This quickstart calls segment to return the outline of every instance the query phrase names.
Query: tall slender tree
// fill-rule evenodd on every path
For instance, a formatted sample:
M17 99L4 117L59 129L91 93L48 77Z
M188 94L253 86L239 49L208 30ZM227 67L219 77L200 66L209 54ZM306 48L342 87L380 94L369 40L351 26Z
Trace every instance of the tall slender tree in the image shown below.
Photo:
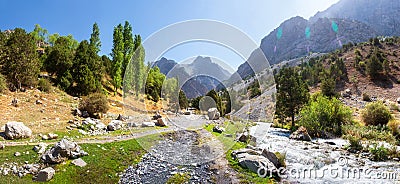
M93 24L92 33L90 39L90 44L91 48L95 50L96 54L100 51L101 46L100 35L100 31L97 23L95 23Z
M121 87L122 83L122 69L124 58L124 53L123 32L123 28L121 24L120 24L116 27L114 27L113 38L113 46L111 55L113 59L111 74L111 76L113 80L113 84L115 88L116 93L117 89Z

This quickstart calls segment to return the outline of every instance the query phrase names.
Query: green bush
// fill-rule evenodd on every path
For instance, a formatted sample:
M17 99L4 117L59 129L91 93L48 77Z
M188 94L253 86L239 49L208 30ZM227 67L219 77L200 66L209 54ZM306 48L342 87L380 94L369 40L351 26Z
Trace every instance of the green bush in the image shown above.
M399 120L395 120L393 119L389 121L388 126L389 127L393 134L394 135L400 135L400 122Z
M167 184L183 184L189 182L190 176L188 173L176 173L167 180Z
M387 126L364 126L358 125L354 124L356 125L347 125L343 126L343 131L345 140L346 139L351 139L348 137L352 136L355 137L359 139L368 140L381 141L385 141L389 143L395 143L396 139L391 132Z
M375 161L384 161L388 159L388 149L383 146L384 145L378 146L378 144L374 144L372 148L369 149L371 150L369 150L372 155L371 159Z
M342 135L342 125L349 124L352 122L352 111L347 107L342 104L342 102L335 98L330 99L319 94L313 96L311 102L306 106L302 109L301 113L300 125L306 127L310 135L319 137L320 136L326 136L326 133L332 133L338 135Z
M390 110L384 105L382 101L376 101L378 102L373 102L366 105L365 109L362 111L361 115L363 122L367 125L375 125L373 126L382 125L386 125L392 117L390 113Z
M6 91L8 89L7 86L6 80L2 74L0 74L0 93L2 93Z
M107 98L104 94L100 93L93 93L89 95L84 97L83 98L81 102L80 101L79 109L88 112L90 116L94 116L94 114L99 113L105 113L108 111L109 107Z
M353 149L359 151L363 149L362 142L361 144L361 139L358 137L350 135L350 136L345 137L349 140L350 146L349 144L350 149Z
M51 84L49 80L41 78L40 80L39 78L38 85L38 89L43 92L50 92L52 84L51 86Z

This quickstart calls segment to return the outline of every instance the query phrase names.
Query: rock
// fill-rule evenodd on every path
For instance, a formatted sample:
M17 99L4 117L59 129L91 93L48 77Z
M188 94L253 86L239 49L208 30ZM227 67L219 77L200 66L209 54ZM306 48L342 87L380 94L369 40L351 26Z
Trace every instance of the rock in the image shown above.
M108 124L107 129L109 131L113 131L121 129L123 125L123 122L120 120L113 120Z
M80 116L78 117L82 116L82 112L78 109L80 108L75 108L73 111L73 115L76 116Z
M243 154L238 155L238 161L241 166L245 168L247 168L251 171L255 173L258 173L260 167L264 167L263 168L265 172L266 170L267 174L276 174L277 172L277 170L273 163L269 161L266 157L258 155L252 155L247 153L243 153ZM273 171L272 172L272 173L269 172Z
M72 164L73 164L79 167L85 167L87 164L83 159L79 158L74 160L73 159Z
M225 131L226 130L222 127L216 126L214 127L213 128L213 132L221 133Z
M88 112L86 111L82 111L82 113L81 117L84 118L88 118L90 116Z
M265 149L264 150L263 148L262 153L261 155L265 157L271 162L273 163L273 164L276 168L280 168L282 167L281 163L280 163L278 158L277 158L276 154Z
M250 140L256 142L256 138L251 135L249 135L249 134L246 130L245 132L237 136L237 141L246 143Z
M398 100L396 100L399 105L400 103L400 97L398 98L396 99Z
M218 120L220 116L220 114L217 108L210 108L208 111L208 116L209 120Z
M17 107L18 107L18 99L14 98L11 103L12 106Z
M157 126L161 126L162 127L166 126L166 124L164 118L161 118L157 119L157 120L155 124Z
M42 140L49 140L49 137L46 135L42 135Z
M237 159L238 157L238 155L244 154L244 153L252 155L259 155L261 154L253 149L247 148L243 148L241 149L240 149L232 151L232 153L231 154L234 159Z
M134 122L128 122L127 125L129 127L137 127L138 125Z
M34 146L33 151L38 152L36 153L41 154L45 152L47 147L47 144L45 143L39 143L38 145Z
M128 119L128 118L120 114L119 114L116 120L125 121Z
M155 123L153 122L143 122L142 125L142 127L154 127L155 125Z
M186 111L185 110L184 115L191 115L191 111Z
M352 94L350 89L346 89L346 90L342 92L342 97L346 98L350 98Z
M21 154L20 152L16 152L15 151L14 156L18 157L22 155Z
M58 137L58 135L53 133L49 133L48 136L50 140L55 139L59 138Z
M5 134L7 138L12 140L14 139L25 138L29 138L32 136L32 132L30 128L26 127L22 122L8 122L5 127Z
M292 139L304 141L311 141L311 138L307 131L307 129L305 127L301 126L302 127L299 127L296 131L291 134L289 138Z
M153 117L152 116L153 120L158 120L159 118L163 118L162 117L159 113L156 113Z
M52 148L48 150L42 155L41 160L45 163L51 164L55 164L60 163L68 159L74 159L79 157L88 155L85 151L81 150L80 146L77 143L69 141L65 139L60 140L62 141L56 143Z
M104 124L100 122L99 122L94 126L95 130L107 130L107 126Z
M1 150L5 149L5 145L4 144L0 142L0 150Z
M79 133L83 135L87 135L88 133L86 131L79 129L78 132Z
M44 103L40 100L36 100L35 104L36 104L40 105Z
M36 181L43 182L44 182L48 181L52 179L55 173L55 171L52 167L48 167L44 169L39 171L38 175L36 177Z

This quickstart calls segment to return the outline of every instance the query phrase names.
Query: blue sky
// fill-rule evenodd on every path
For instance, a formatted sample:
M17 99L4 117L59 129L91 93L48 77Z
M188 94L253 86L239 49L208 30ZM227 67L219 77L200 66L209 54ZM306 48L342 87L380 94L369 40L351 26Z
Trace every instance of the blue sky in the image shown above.
M211 19L227 23L239 29L250 36L256 43L260 43L261 39L287 19L294 16L301 16L307 19L318 11L322 11L340 0L257 0L239 0L169 0L136 1L130 0L73 0L65 1L43 0L32 1L20 0L0 0L0 29L5 30L20 27L30 31L34 28L34 24L39 24L51 33L58 33L62 35L72 34L79 41L89 38L93 23L97 22L100 28L102 47L101 54L107 54L111 53L113 27L127 20L133 25L134 34L140 34L144 40L153 33L168 25L178 22L194 19ZM179 62L198 55L210 56L219 58L235 68L243 61L240 57L220 46L202 43L190 43L176 47L163 55Z

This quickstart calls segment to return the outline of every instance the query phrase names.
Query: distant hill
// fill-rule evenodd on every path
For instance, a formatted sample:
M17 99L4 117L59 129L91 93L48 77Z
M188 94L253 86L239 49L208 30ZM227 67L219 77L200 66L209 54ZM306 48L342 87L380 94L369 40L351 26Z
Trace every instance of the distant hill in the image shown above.
M213 62L210 57L205 57L199 56L190 63L180 64L174 61L163 58L156 62L152 65L159 67L161 72L165 74L169 78L174 77L178 78L180 84L183 91L184 91L188 98L194 98L198 96L203 96L209 91L215 88L223 82L221 81L227 80L232 74L226 70L216 63Z

